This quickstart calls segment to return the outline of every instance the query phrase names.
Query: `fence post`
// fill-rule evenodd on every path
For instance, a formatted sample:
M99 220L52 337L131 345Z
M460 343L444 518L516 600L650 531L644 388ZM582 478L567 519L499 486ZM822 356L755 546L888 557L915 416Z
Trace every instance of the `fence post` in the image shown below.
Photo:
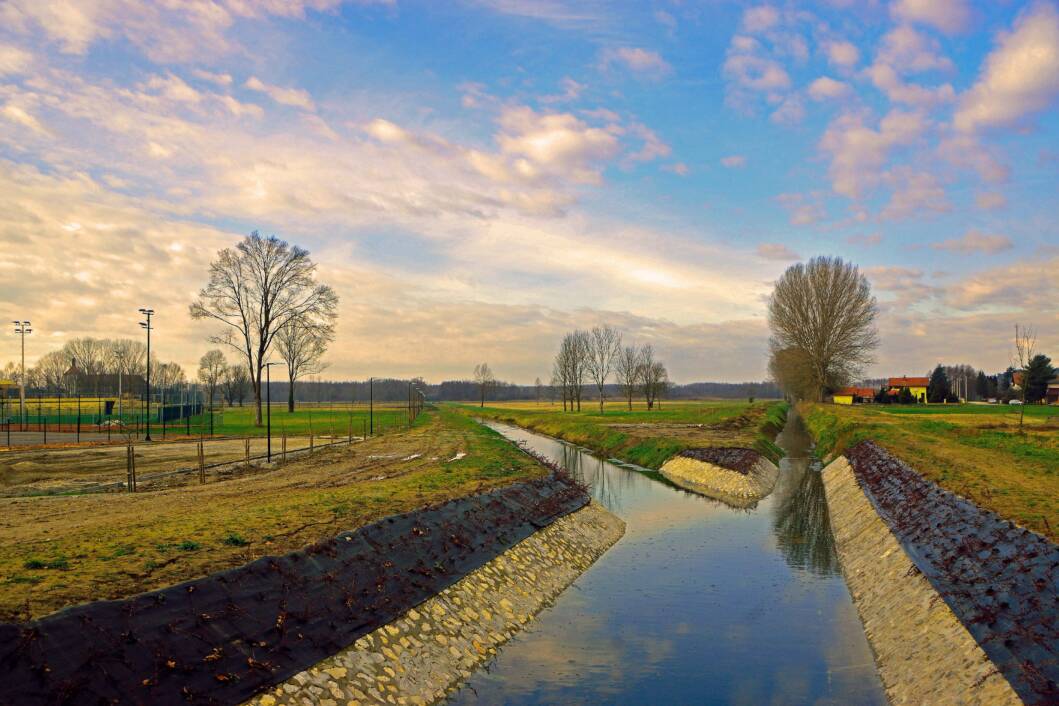
M314 448L314 435L310 432L309 439L309 455L311 456L313 452Z
M285 465L287 458L287 436L284 429L282 436L282 461Z
M134 445L130 443L127 446L127 482L128 492L136 492L136 479L135 460Z
M350 419L348 425L347 444L352 445L352 419Z
M245 445L245 450L246 466L250 468L250 438L251 437L247 436L244 441Z
M202 439L200 439L198 443L198 458L199 468L200 484L205 484L205 474L204 451Z

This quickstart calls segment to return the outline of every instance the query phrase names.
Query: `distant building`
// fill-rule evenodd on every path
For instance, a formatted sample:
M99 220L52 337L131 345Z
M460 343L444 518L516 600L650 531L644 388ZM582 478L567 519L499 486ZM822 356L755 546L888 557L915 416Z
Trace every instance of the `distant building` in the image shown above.
M839 390L834 393L832 398L834 404L849 405L857 403L869 403L874 401L875 390L870 387L847 387Z
M927 402L927 388L929 384L929 378L925 377L904 377L892 377L888 379L888 395L895 397L900 394L901 389L907 387L917 402Z
M1046 392L1045 400L1046 404L1059 404L1059 376L1058 376L1049 381Z

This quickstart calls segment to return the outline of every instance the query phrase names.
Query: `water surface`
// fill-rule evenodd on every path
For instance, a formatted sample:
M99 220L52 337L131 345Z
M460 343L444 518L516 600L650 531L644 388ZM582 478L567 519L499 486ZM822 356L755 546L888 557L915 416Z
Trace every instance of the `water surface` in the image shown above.
M540 704L573 703L640 704L886 704L869 648L837 564L818 465L809 458L809 438L799 420L794 417L777 442L787 450L776 491L751 510L739 510L671 486L660 475L607 463L569 444L492 421L489 426L566 467L590 486L593 497L626 522L626 535L521 633L511 640L489 667L478 671L450 701L457 704Z

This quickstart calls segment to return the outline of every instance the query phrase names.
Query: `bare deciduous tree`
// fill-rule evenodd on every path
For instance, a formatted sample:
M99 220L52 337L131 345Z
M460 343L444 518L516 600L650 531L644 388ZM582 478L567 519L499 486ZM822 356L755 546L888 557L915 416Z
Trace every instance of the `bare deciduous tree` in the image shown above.
M208 404L212 407L217 389L228 366L222 351L214 349L204 354L200 359L198 374L198 379L206 388Z
M585 359L585 366L596 385L599 398L600 414L604 413L605 395L605 386L614 366L617 357L621 349L621 334L609 326L595 326L586 340L588 344Z
M535 378L535 385L536 403L539 407L543 394L543 384L540 377Z
M868 282L856 266L839 258L817 257L807 262L790 266L777 282L769 303L769 323L772 334L770 343L773 351L794 348L804 352L815 391L814 398L821 399L825 388L831 384L848 384L872 359L871 354L879 342L874 324L878 308Z
M292 320L280 328L276 336L277 351L285 363L289 380L288 401L288 412L295 412L295 383L301 376L319 374L327 367L322 358L328 346L334 339L334 311L326 311L321 319Z
M1019 389L1021 402L1019 423L1020 433L1024 431L1024 418L1028 377L1028 371L1030 364L1036 354L1036 333L1032 328L1016 324L1014 342L1015 348L1012 366L1021 376L1021 383Z
M632 410L633 399L640 385L641 376L641 363L640 350L634 346L626 346L620 350L617 357L615 369L618 380L628 404L628 410Z
M645 343L639 351L640 364L640 383L644 394L648 409L653 409L656 403L668 387L668 373L663 363L654 359L654 353L651 345Z
M576 410L580 412L584 385L587 374L587 358L590 345L588 332L578 330L565 335L562 341L553 366L553 378L562 389L565 412L568 406L570 411Z
M480 397L480 407L484 407L484 403L487 393L496 382L493 372L487 363L484 362L475 366L474 373L474 382L478 385Z
M262 238L255 230L234 249L224 249L210 266L209 281L190 308L191 317L198 319L212 319L225 325L222 335L210 337L211 341L228 345L239 351L247 366L255 402L255 423L260 426L262 418L261 380L264 362L279 330L291 321L318 318L336 310L338 299L331 288L315 281L316 266L309 257L308 251L273 237Z
M222 381L222 393L226 401L229 406L234 406L237 401L241 408L250 387L250 380L246 368L242 365L230 365L225 369Z

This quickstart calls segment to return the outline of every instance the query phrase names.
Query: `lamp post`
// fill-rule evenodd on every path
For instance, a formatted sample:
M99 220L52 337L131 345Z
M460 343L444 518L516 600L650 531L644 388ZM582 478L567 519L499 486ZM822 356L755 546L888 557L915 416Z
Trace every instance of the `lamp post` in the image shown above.
M145 322L141 321L139 325L147 331L146 376L146 396L147 404L145 441L151 442L150 427L150 396L151 392L150 379L151 362L150 358L151 324L151 318L154 313L153 309L145 308L140 308L139 313L143 314L146 318Z
M20 383L20 403L19 407L20 421L20 430L24 428L25 410L25 335L32 333L31 321L14 321L16 334L20 335L21 339L21 356Z
M125 355L124 351L120 350L116 352L115 356L118 362L118 414L119 424L122 424L122 388L123 372L125 364Z
M280 364L276 362L269 362L264 364L266 372L266 401L267 453L267 461L271 463L271 408L270 385L270 370L271 366Z

